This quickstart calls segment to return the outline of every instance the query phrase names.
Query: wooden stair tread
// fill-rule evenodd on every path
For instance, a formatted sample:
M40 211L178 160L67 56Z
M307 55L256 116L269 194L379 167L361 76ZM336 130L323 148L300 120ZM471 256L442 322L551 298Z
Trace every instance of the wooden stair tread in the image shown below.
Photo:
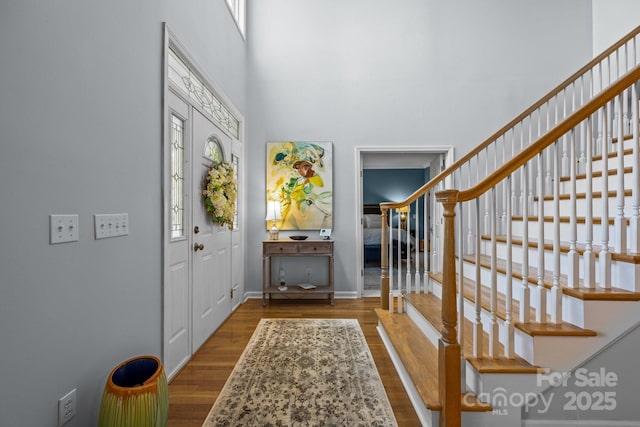
M463 393L461 398L462 400L461 405L462 411L475 412L486 412L494 410L490 404L479 401L476 395L472 393Z
M438 351L407 314L391 313L378 307L375 311L381 324L386 332L420 396L428 409L434 411L440 411L442 407L439 400L438 371ZM470 393L462 393L461 398L461 410L474 412L483 411L490 411L494 409L489 405L479 401L476 396Z
M598 199L602 198L602 191L592 192L592 199ZM617 196L617 190L608 190L608 198L613 198ZM560 200L570 200L570 194L560 194L559 197ZM576 193L576 199L586 199L586 193ZM549 201L555 200L553 195L545 195L542 200ZM630 189L624 189L624 196L632 196L632 190ZM533 200L536 202L540 199L536 195Z
M438 351L423 334L415 323L405 314L393 314L386 310L378 308L375 311L383 327L392 343L420 396L426 407L431 410L441 410L441 405L439 400L438 381Z
M545 369L528 364L527 362L520 358L514 359L503 357L492 358L488 357L477 358L467 357L467 359L478 372L485 373L541 373L545 372Z
M570 223L570 217L566 216L560 216L559 220L561 224L562 223ZM593 224L602 224L602 217L592 217ZM534 215L529 215L527 219L531 222L538 222L538 216ZM576 217L576 221L578 224L582 224L586 223L586 217ZM544 222L550 223L554 221L553 216L543 216ZM516 221L522 221L524 217L520 215L515 215L511 218ZM612 217L608 219L608 225L613 225L616 218ZM629 223L629 219L625 218L627 221L627 226Z
M617 175L617 169L608 169L608 176L612 176ZM602 171L596 170L598 171L593 171L592 176L593 177L601 177L602 175ZM581 173L583 174L578 174L576 175L576 179L580 180L581 179L586 179L586 173ZM565 182L570 181L570 177L568 176L564 176L560 177L560 182ZM624 168L623 173L627 174L632 172L632 168L628 166Z
M561 324L547 323L543 324L534 322L528 323L515 322L515 327L532 336L597 336L596 332L588 329L584 329L568 323L559 323Z
M567 275L560 275L559 280L559 284L564 294L580 299L610 301L615 300L640 301L640 292L634 292L624 289L615 287L603 288L596 287L590 288L582 286L582 279L579 280L579 285L576 289L568 287L567 279ZM527 281L533 286L537 286L538 278L537 268L530 266ZM512 276L516 279L522 280L522 267L520 263L512 262ZM545 271L543 279L544 286L548 289L552 289L553 277L553 273L549 271ZM506 274L506 260L498 259L496 263L496 268L499 273ZM486 255L481 255L480 260L481 267L490 268L490 257ZM475 265L475 255L466 255L464 260Z
M472 355L473 341L472 322L465 318L464 325L465 329L464 340L462 347L466 358L480 373L534 373L539 372L539 368L530 364L522 358L517 356L512 359L501 357L492 358L486 353L480 358L474 358ZM412 294L404 296L421 314L428 321L437 329L441 330L442 326L441 311L441 300L436 296L432 294ZM489 348L489 337L487 333L483 331L483 349ZM501 343L498 350L502 355L504 351Z
M570 323L564 322L558 324L550 323L522 323L514 321L514 326L530 336L539 335L583 336L593 336L597 335L594 331L581 328ZM441 321L436 317L440 315L440 308L437 314L433 313L438 305L438 302L430 301L429 308L428 319L434 326L441 327ZM505 311L504 294L498 293L498 311L495 316L504 320L506 319ZM482 306L483 310L490 311L490 307L485 302L489 298L485 296L485 288L488 296L488 289L483 285ZM442 274L431 274L430 277L442 284ZM465 291L465 298L475 302L475 293L468 297ZM416 294L406 296L412 303ZM535 311L530 314L531 318L535 318ZM514 312L513 319L519 318ZM432 296L438 301L440 301L438 297ZM521 325L531 325L526 328ZM469 335L465 334L465 341ZM428 315L423 314L426 319ZM425 313L421 309L420 313ZM611 295L616 294L612 291ZM549 315L546 319L550 320ZM472 280L472 286L475 286ZM595 296L592 300L597 299ZM544 326L551 325L547 327Z
M640 301L640 293L617 288L598 288L600 287L592 288L583 287L579 288L564 288L562 293L584 300L615 301Z
M475 282L472 280L467 278L463 278L463 296L470 302L475 303ZM506 299L503 293L498 293L498 304L496 316L506 322ZM486 311L490 311L490 289L484 285L481 290L481 306ZM512 316L514 319L518 319L520 310L519 301L512 301ZM437 282L442 283L442 273L429 273L430 277ZM530 317L535 319L535 308L530 306Z

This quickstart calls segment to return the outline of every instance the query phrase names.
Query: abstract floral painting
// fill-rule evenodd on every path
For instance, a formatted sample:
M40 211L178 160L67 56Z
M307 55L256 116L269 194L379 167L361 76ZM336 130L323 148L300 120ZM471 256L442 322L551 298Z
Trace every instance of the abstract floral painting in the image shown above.
M266 200L279 200L282 219L278 228L282 230L307 230L332 229L332 142L296 142L286 141L284 142L268 142L266 157Z

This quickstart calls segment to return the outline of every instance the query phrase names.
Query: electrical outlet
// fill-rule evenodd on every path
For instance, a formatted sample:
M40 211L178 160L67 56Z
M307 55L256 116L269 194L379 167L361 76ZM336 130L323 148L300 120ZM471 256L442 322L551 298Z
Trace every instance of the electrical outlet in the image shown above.
M62 426L75 416L76 412L76 390L75 388L58 400L58 427Z

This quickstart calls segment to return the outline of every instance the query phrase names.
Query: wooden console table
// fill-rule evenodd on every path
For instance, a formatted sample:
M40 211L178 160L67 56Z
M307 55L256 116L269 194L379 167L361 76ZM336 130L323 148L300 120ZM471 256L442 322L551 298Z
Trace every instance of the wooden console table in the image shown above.
M298 295L327 295L332 305L334 305L334 266L333 249L334 245L332 240L294 240L267 240L263 241L262 255L263 257L263 281L262 285L263 289L263 306L267 304L273 294L293 296ZM317 285L312 289L303 289L296 284L286 283L287 290L279 290L279 283L271 284L272 272L272 257L328 257L328 271L329 277L327 285Z

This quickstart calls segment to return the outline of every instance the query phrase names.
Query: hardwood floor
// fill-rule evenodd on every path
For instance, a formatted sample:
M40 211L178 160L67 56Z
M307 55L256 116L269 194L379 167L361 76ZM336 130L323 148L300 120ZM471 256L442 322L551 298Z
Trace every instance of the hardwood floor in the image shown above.
M399 427L421 426L419 421L376 329L377 319L374 309L379 307L379 298L346 299L337 299L333 307L325 300L308 300L304 301L284 300L275 300L267 307L262 307L262 300L252 299L241 305L202 346L188 363L173 379L169 385L169 412L168 427L200 427L254 331L261 318L354 318L358 319L372 354L397 420Z

